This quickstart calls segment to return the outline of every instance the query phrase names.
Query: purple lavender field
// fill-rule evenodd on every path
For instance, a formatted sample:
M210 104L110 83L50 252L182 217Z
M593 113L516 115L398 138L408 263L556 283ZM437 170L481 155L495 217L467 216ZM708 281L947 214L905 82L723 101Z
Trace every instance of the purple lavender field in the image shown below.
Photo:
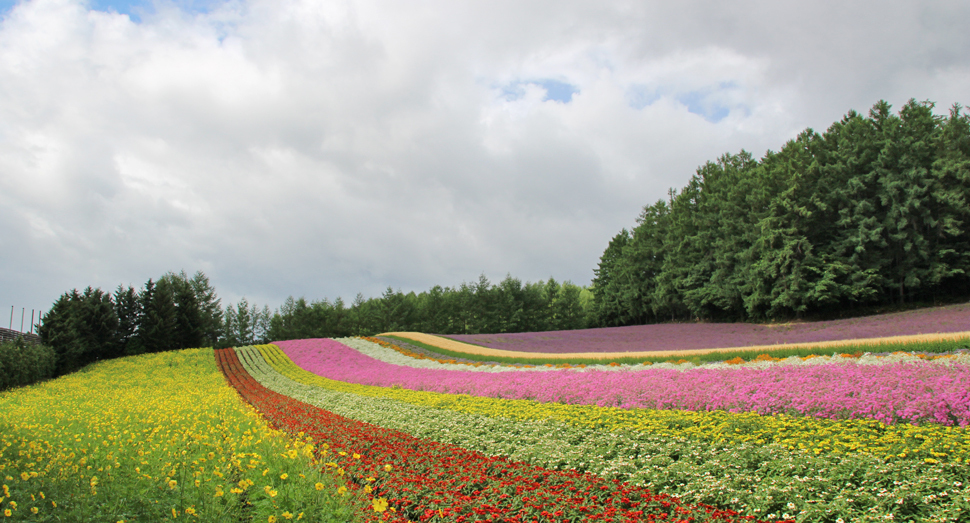
M970 304L955 305L841 320L764 325L741 323L678 323L577 330L503 334L447 335L447 338L501 350L548 353L660 351L721 348L847 340L907 335L946 333L970 331Z

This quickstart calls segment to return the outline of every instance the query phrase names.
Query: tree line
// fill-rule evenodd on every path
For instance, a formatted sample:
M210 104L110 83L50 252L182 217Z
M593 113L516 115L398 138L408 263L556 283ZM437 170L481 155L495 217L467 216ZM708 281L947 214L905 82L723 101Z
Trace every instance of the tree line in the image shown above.
M123 356L205 346L228 347L290 339L368 335L389 331L423 331L443 334L534 331L584 328L588 324L593 300L589 291L567 281L523 282L509 275L495 286L483 275L475 283L463 283L455 288L436 286L422 293L395 291L389 287L381 297L365 299L360 293L349 306L342 299L313 301L290 297L275 311L249 303L246 298L223 307L207 276L200 271L190 278L184 272L164 274L156 280L149 279L141 289L120 285L112 294L91 286L81 291L75 289L61 295L42 320L38 332L44 346L52 349L56 359L56 375L68 373L95 361Z
M57 375L70 372L97 360L176 349L211 345L222 336L223 326L219 300L205 273L199 272L190 278L183 272L165 274L155 282L150 278L140 290L120 285L113 294L104 292L99 288L88 287L82 291L75 289L62 295L42 319L37 331L44 345L51 347L57 356Z
M422 293L395 291L389 286L381 297L366 299L360 293L348 307L341 299L307 302L304 298L294 299L290 297L268 320L267 336L276 340L364 335L396 331L415 331L442 334L501 333L580 329L589 325L593 297L588 290L568 281L561 283L552 278L544 282L524 282L509 275L497 284L493 284L482 274L477 281L453 287L435 286Z
M686 187L644 208L631 231L624 229L612 238L600 259L592 284L595 324L606 326L695 319L727 321L791 318L833 309L966 297L970 290L970 119L957 104L944 116L933 115L934 103L911 100L895 115L886 101L877 102L865 116L852 111L821 134L809 128L781 148L757 160L749 153L727 154L698 168Z

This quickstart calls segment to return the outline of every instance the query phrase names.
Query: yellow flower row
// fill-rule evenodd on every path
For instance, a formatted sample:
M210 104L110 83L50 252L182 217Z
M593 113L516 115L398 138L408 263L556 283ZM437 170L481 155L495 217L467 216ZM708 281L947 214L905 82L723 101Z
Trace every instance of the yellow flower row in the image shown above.
M39 385L0 393L0 478L4 478L2 505L15 519L29 512L63 520L189 519L204 521L237 521L243 506L239 497L245 495L265 521L271 514L305 512L307 499L321 498L312 485L323 482L337 489L335 481L312 466L314 449L311 442L273 430L230 388L216 367L212 349L195 349L119 359L96 364L80 372ZM340 501L347 514L353 513L350 501Z
M520 420L548 420L583 427L644 433L667 438L688 438L726 447L741 443L782 445L791 450L815 453L865 453L889 459L933 459L962 462L970 459L970 433L966 428L929 425L917 426L902 424L887 426L878 421L865 419L837 420L785 415L765 416L754 413L734 413L723 411L698 412L679 410L652 410L536 402L529 400L511 400L360 385L330 380L303 370L296 365L275 344L258 347L265 359L280 373L301 383L364 396L388 398L424 407L447 409L465 413Z

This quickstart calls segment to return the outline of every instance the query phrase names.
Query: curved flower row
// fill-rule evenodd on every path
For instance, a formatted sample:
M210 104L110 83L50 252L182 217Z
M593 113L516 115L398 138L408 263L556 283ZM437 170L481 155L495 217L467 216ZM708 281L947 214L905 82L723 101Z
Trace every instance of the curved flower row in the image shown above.
M800 343L816 345L829 341L831 345L871 342L874 338L918 335L928 339L948 338L947 334L962 333L962 338L966 339L970 326L970 304L962 304L839 320L766 325L747 323L674 323L586 329L567 331L453 335L448 338L492 348L514 351L551 353L661 351L673 350L708 349L716 347L745 347Z
M652 368L622 373L593 370L581 373L558 369L542 373L516 372L485 374L477 372L411 368L378 361L332 339L279 341L280 348L301 368L328 378L357 384L509 399L530 399L542 402L619 407L625 409L678 409L700 411L754 412L761 414L793 414L832 419L873 419L887 424L933 422L940 425L970 425L970 366L958 363L940 364L904 363L864 367L854 364L836 364L800 367L741 368L728 370L699 368L689 372Z
M749 515L786 518L797 514L800 522L833 521L834 515L863 518L870 514L906 513L943 521L961 513L957 500L970 503L970 478L960 456L969 457L966 430L943 427L884 426L874 421L833 421L723 413L687 413L679 411L638 411L639 421L627 411L584 406L543 405L525 401L491 399L355 385L329 380L299 369L274 346L238 349L248 371L265 387L347 417L493 455L506 456L548 468L576 469L645 486L689 501L729 507Z
M640 364L534 365L514 365L449 362L445 360L426 357L419 358L409 355L398 346L376 338L335 338L334 340L358 351L366 356L385 363L413 368L494 373L499 372L545 372L559 370L566 370L574 372L587 372L592 370L613 372L636 371L651 369L665 369L682 371L701 370L764 369L780 366L813 366L837 364L880 365L907 363L963 364L970 365L970 353L949 354L928 357L904 352L882 355L873 354L795 357L778 358L762 355L749 361L740 359L697 365L688 361L681 363L668 362Z
M751 519L703 505L687 505L666 495L656 495L644 488L604 479L598 476L570 471L554 471L430 440L415 438L402 432L352 420L262 387L245 369L232 349L217 351L220 367L242 396L260 410L271 423L287 431L304 433L329 444L336 453L332 466L361 488L380 496L374 503L374 519L397 521L531 521L541 519L548 521L741 521Z

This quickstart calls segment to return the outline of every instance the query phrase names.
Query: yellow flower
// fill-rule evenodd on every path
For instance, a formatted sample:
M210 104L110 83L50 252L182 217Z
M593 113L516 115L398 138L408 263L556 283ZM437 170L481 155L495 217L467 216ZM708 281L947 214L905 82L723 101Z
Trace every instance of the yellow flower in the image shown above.
M268 515L268 523L276 523L277 520L275 516L274 515L270 515L269 517Z
M390 464L386 464L384 467L385 471L389 472L392 470L392 466Z
M20 476L23 481L27 481L30 477L30 474L26 472L22 472Z
M178 517L178 514L175 508L172 508L171 510L172 514L172 518L175 519Z
M189 515L194 515L196 514L196 510L192 507L189 507L185 509L185 513Z
M322 483L318 482L315 485L315 489L318 491L320 491L324 489L324 485Z
M12 511L9 509L5 509L4 511L4 515L7 517L11 517L12 515Z
M288 474L287 473L283 473L280 477L281 480L286 480L288 478Z
M356 453L354 453L353 456L354 459L361 459L361 455Z
M386 499L382 497L372 500L372 507L375 512L381 512L385 511L388 507L388 503Z
M222 489L217 489L214 495L214 497L220 497L224 495L224 491L220 490Z
M173 479L168 482L168 485L170 489L175 489L177 485L177 481Z
M369 494L370 493L373 491L372 487L369 485L365 485L364 490L364 492Z
M292 519L293 516L289 511L282 513L282 517L288 520Z
M342 495L346 494L347 490L345 486L342 486L338 488L338 493Z
M30 510L31 513L36 514L40 511L39 510L38 507L32 507Z

